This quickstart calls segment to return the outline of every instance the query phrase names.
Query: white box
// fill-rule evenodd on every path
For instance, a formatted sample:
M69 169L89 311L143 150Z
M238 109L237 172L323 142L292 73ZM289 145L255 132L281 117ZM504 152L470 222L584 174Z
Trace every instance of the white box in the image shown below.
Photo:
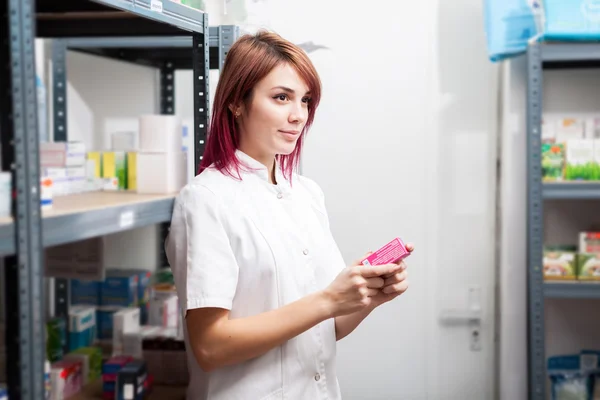
M138 149L137 142L137 136L135 132L125 131L127 132L116 132L111 135L111 147L112 151L134 151Z
M11 173L7 172L0 172L0 217L9 217L11 214L12 199L11 195L12 189L12 177Z
M166 298L158 297L151 297L149 304L149 314L148 323L152 326L161 326L167 328L177 328L178 324L178 317L177 315L179 311L178 297L176 295L172 295Z
M139 119L139 150L144 151L171 152L176 152L178 153L182 151L182 136L181 121L179 117L174 115L142 115Z
M40 142L40 167L58 167L81 166L85 165L86 157L86 151L85 144L81 142Z
M180 190L186 183L186 160L185 153L181 151L175 153L140 151L137 155L137 192L141 194L165 194L174 193Z
M135 332L129 332L123 334L123 354L134 357L139 359L143 358L143 340L148 337L157 336L161 327L155 326L149 326L145 325L140 327L139 331Z
M113 356L115 356L123 354L124 343L123 338L124 334L128 333L137 332L140 330L140 308L126 308L115 313L113 317Z

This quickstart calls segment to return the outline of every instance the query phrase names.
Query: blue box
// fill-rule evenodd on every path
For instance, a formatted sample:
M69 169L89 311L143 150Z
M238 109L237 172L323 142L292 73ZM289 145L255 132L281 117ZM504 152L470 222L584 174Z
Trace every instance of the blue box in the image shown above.
M92 346L94 344L96 337L96 308L88 306L78 305L70 308L69 313L69 351L73 351L80 348Z
M97 281L90 281L84 280L72 279L70 282L71 300L71 304L78 305L76 304L85 305L93 305L95 306L100 304L100 296L101 282Z
M98 308L96 312L97 326L97 335L98 339L103 340L107 340L112 339L113 335L113 317L115 313L121 310L126 307L110 306L103 306Z
M107 276L115 277L118 276L126 276L137 275L138 277L137 297L138 305L140 305L149 301L150 293L150 283L152 274L149 270L137 269L132 269L116 270L112 269L107 271Z
M100 297L101 306L110 306L133 307L137 306L138 302L138 290L139 274L126 271L114 270L110 270L106 272L106 277L102 285Z
M600 39L600 3L596 0L544 0L545 22L544 40L563 41L579 40L583 41Z

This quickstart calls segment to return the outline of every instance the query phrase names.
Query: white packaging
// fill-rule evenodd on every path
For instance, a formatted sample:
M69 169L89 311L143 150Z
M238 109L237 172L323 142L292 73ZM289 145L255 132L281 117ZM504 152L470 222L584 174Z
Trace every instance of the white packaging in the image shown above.
M143 151L174 152L178 153L182 151L182 138L181 121L179 117L172 115L144 115L139 117L139 149Z
M11 214L11 207L12 203L11 194L11 190L12 178L11 173L7 172L0 172L0 218L5 217L9 217Z
M181 151L175 153L142 151L137 153L137 192L141 194L165 194L174 193L180 190L186 183L186 159L185 154Z
M192 178L196 176L197 172L197 166L195 165L194 142L194 126L193 120L184 120L182 123L182 136L183 146L182 150L186 155L186 171L185 182L188 183Z
M556 132L556 142L561 143L571 140L580 139L584 138L585 125L584 120L577 118L563 118L557 120L555 128Z
M150 337L155 336L159 333L160 327L156 326L149 326L145 325L140 327L139 331L135 332L129 332L123 334L123 355L131 356L139 359L143 358L143 339Z
M123 339L124 334L129 333L138 332L140 329L140 309L131 307L123 309L115 313L113 317L113 356L123 355L124 342Z
M42 142L40 145L40 167L57 167L80 166L85 165L86 153L85 144L82 142Z
M129 131L124 132L116 132L111 135L111 147L112 151L135 151L137 148L137 136L135 132Z
M51 209L53 204L53 182L51 178L47 178L41 177L40 180L40 197L41 209L44 210Z
M172 295L166 298L158 297L151 297L149 304L148 324L152 326L161 326L167 328L177 328L178 324L178 311L179 313L178 298L176 295Z

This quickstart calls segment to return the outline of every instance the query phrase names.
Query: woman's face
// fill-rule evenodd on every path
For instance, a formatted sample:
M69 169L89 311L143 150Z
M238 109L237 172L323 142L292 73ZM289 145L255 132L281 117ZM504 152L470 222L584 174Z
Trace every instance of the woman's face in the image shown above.
M282 63L276 67L254 87L249 104L240 106L237 120L240 130L240 150L269 167L277 154L286 155L292 152L308 118L308 104L310 100L310 94L307 86L293 67L286 63Z

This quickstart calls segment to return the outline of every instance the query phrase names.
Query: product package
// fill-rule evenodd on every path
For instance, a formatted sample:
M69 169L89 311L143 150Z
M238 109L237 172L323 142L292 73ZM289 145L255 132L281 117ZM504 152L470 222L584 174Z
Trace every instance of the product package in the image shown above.
M46 323L46 341L47 359L51 362L55 362L61 359L63 356L67 341L67 330L66 321L61 318L53 318Z
M138 305L139 279L140 274L136 271L116 270L107 270L105 279L102 283L101 290L101 304L104 306L134 307Z
M51 391L53 400L62 400L72 396L80 391L83 385L82 367L81 362L74 360L62 360L56 362L51 365Z
M76 359L81 360L84 367L84 372L87 372L87 376L84 374L84 382L93 382L100 378L102 374L102 352L100 348L96 347L84 347L75 350L67 355L65 358L72 357Z
M559 181L563 179L563 175L565 160L565 151L564 144L560 143L542 143L542 158L541 162L542 168L542 179L545 181Z
M543 275L545 280L577 280L577 253L573 251L544 250L543 263Z
M77 306L71 306L69 310L69 350L72 351L76 349L93 345L96 339L96 308L88 306L79 305Z
M396 238L391 241L361 261L362 265L380 265L389 263L393 263L403 259L409 256L410 252L406 249L405 245L400 238Z
M579 253L578 256L578 279L586 281L600 281L600 253Z
M143 400L145 395L145 387L147 376L147 368L145 362L141 360L134 360L124 365L118 373L117 376L115 388L115 395L117 399L130 400Z
M599 370L599 351L583 350L578 354L549 357L547 365L548 375L551 382L551 400L596 400L596 398L592 397L595 390L595 383Z
M122 355L124 346L123 339L124 334L139 331L140 327L140 308L126 308L116 312L113 316L113 333L112 337L113 343L113 355Z

